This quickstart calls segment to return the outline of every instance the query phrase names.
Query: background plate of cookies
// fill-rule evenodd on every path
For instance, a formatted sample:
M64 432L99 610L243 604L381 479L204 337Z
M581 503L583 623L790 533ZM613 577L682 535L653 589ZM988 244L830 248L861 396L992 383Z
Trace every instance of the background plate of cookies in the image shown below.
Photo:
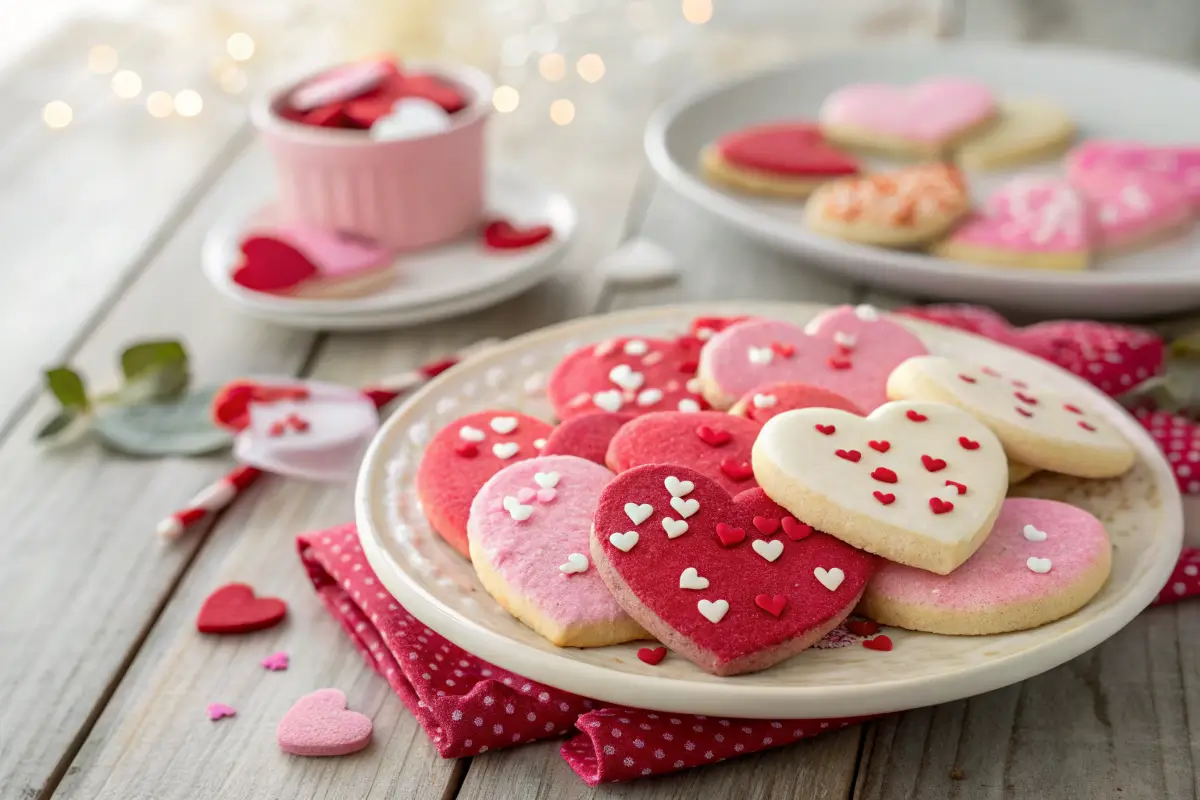
M911 295L976 302L1039 313L1118 317L1187 310L1200 304L1200 231L1193 212L1200 197L1200 73L1130 57L1057 47L949 44L940 46L879 47L819 58L702 88L664 105L646 128L645 144L652 166L672 187L749 235L855 280Z

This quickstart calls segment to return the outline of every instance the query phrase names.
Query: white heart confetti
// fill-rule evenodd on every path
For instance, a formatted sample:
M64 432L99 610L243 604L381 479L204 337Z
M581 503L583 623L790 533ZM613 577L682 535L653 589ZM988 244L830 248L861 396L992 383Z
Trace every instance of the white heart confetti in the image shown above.
M1025 539L1032 542L1039 542L1047 540L1047 532L1040 530L1031 524L1024 525L1023 534Z
M676 520L670 517L664 517L662 521L662 525L669 539L674 539L686 533L689 527L687 522L682 520Z
M460 438L467 441L476 442L482 441L485 437L484 431L470 426L464 426L460 429L459 434Z
M689 494L694 488L693 482L689 481L683 481L674 476L669 476L664 480L665 487L673 497L683 497Z
M861 320L869 322L879 321L879 315L877 309L870 305L863 304L855 307L854 312L857 317Z
M835 331L832 337L836 344L847 350L853 349L856 344L856 337L854 334L841 331Z
M778 399L775 395L767 394L755 394L753 398L753 405L757 408L768 408L773 407L778 403Z
M1052 567L1051 560L1048 558L1030 557L1026 563L1028 568L1032 571L1039 574L1044 574L1050 572Z
M643 384L645 379L643 374L635 371L627 364L621 364L612 368L609 373L609 379L614 383L623 389L631 391L637 391Z
M592 398L593 402L600 409L611 412L616 412L622 407L623 403L622 393L618 390L614 389L595 393Z
M560 478L559 473L553 471L547 473L539 472L535 473L534 478L535 482L542 488L553 488L558 485Z
M637 531L629 531L622 533L614 533L610 535L609 540L614 547L623 552L627 553L639 542L639 535Z
M689 398L680 400L677 407L680 412L696 412L700 411L700 407L697 401Z
M642 390L638 395L636 399L637 405L644 407L651 406L661 401L664 395L660 389L654 388Z
M505 435L515 431L518 425L518 421L516 417L508 416L503 417L496 417L491 420L489 424L492 430L500 434Z
M769 562L773 562L779 558L783 551L784 546L782 540L766 540L758 539L753 542L752 547L759 555Z
M814 575L821 584L830 591L836 591L845 579L845 573L839 568L834 568L827 570L821 566L814 569Z
M532 514L533 510L532 506L523 504L518 498L511 496L506 496L502 502L503 507L507 510L513 520L520 521L526 521Z
M700 506L699 501L695 499L683 499L679 497L672 497L670 503L671 507L685 519L689 518L699 510Z
M774 354L773 350L769 347L764 348L754 347L748 348L748 358L750 363L761 365L769 364L773 361Z
M567 557L567 561L559 566L559 570L565 574L581 573L587 570L589 566L587 557L579 553L572 553Z
M647 503L637 504L632 502L625 504L624 508L625 512L632 522L636 525L640 524L646 520L653 512L653 506Z
M540 450L544 448L546 444L546 439L540 438L534 441L533 445L535 449Z
M697 605L699 612L711 622L715 624L721 621L729 609L729 605L727 601L722 598L714 602L706 600L700 600Z
M492 450L495 456L503 460L511 458L517 454L519 450L519 444L515 442L501 442L493 445Z
M630 355L639 356L644 355L648 352L649 348L645 341L636 339L625 342L623 349L626 354Z
M693 567L687 567L681 574L679 581L679 587L683 589L703 590L709 587L709 580L698 575L697 569Z

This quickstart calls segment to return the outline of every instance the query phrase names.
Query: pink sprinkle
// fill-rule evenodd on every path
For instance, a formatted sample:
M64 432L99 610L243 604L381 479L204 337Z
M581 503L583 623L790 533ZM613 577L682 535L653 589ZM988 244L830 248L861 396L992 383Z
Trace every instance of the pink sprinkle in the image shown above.
M261 661L261 666L271 671L282 671L287 669L289 665L289 656L287 652L280 651L269 656Z
M520 503L527 503L534 498L535 494L534 490L525 486L519 490L517 494L517 498Z
M209 719L215 721L223 718L236 716L236 710L230 706L222 703L210 703L207 707L207 712Z
M552 502L556 496L556 489L552 488L543 488L538 490L537 495L538 502L543 504Z

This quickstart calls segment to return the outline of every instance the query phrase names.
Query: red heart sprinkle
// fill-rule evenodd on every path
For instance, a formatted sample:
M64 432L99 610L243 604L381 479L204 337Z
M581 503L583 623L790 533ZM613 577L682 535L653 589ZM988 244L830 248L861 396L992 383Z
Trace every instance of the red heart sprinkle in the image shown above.
M797 521L794 517L783 517L782 524L783 530L790 540L797 541L804 539L812 533L813 529L811 525Z
M816 424L815 429L819 432L825 435L832 435L836 429L834 425Z
M724 458L719 465L722 472L733 481L738 482L750 479L754 476L753 470L751 464L747 462L742 462L732 458Z
M869 620L850 620L845 623L845 627L852 633L859 636L870 636L876 633L880 630L880 626L876 622Z
M927 416L911 409L906 412L907 418L915 422L922 422L928 420Z
M852 363L847 359L836 356L830 356L827 360L828 365L834 369L839 370L851 369Z
M460 456L466 458L473 458L477 456L479 452L477 445L472 442L462 442L455 447L455 453Z
M982 367L981 370L983 373L996 378L1003 377L1000 373L989 367Z
M732 438L732 434L725 430L718 430L706 425L703 425L696 428L695 433L702 441L711 446L718 447L728 443Z
M835 455L846 460L856 463L861 459L861 453L856 450L848 450L840 449L835 451Z
M870 639L863 639L862 644L865 648L877 651L887 652L893 650L893 641L886 635L880 635Z
M1015 410L1022 415L1026 417L1032 417L1034 413L1022 407L1018 406L1019 407L1015 407Z
M773 342L770 346L775 353L784 358L790 358L794 355L795 351L794 345L780 342Z
M963 374L959 374L957 377L961 380L968 383L973 384L977 383L977 379L967 375Z
M758 594L755 598L755 604L775 617L779 617L782 613L786 604L786 597L782 595L771 596L766 594Z
M661 647L643 647L638 649L637 654L638 659L650 665L658 665L666 656L667 648Z
M286 433L287 427L283 421L277 421L272 424L268 430L268 437L277 438L282 436Z
M890 442L883 440L872 440L868 442L870 447L880 453L886 453L890 448Z
M1086 421L1080 420L1077 425L1083 429L1091 432L1095 432L1096 428Z
M550 238L553 233L553 228L548 225L536 225L520 228L505 220L497 220L487 224L484 229L484 240L487 248L506 250L527 248L538 244Z
M693 374L697 372L698 368L698 361L685 361L680 364L679 368L682 373Z
M1011 380L1012 385L1020 389L1028 388L1028 384L1023 381L1014 379L1015 380Z
M964 436L960 436L958 440L960 446L967 450L975 450L979 449L980 445L979 441L972 440Z
M222 587L213 592L203 603L196 621L197 628L200 632L217 634L246 632L269 628L281 621L286 614L287 606L283 601L276 598L256 597L252 588L246 584L234 583Z
M1036 398L1029 396L1019 391L1014 393L1017 398L1021 401L1029 405L1037 405L1038 402Z
M895 472L888 468L882 466L877 468L871 473L871 477L878 481L893 484L897 482L898 478Z
M1069 412L1076 414L1083 414L1082 410L1076 406L1071 404L1064 404L1063 408Z
M931 472L936 472L943 469L947 466L947 462L942 459L936 458L926 455L922 455L921 458L922 463L927 470Z
M741 542L745 539L745 531L741 528L736 528L725 523L718 523L715 530L718 537L721 543L724 547L729 547Z
M933 497L929 499L930 507L934 514L938 515L952 511L954 507L953 503L941 499L937 497Z
M756 529L761 533L765 535L772 535L780 528L780 520L756 515L753 519L753 523Z
M873 495L882 505L889 505L895 501L895 495L891 493L884 493L880 491L874 491Z
M946 486L952 486L956 489L958 494L961 495L965 494L967 490L967 485L951 480L946 480L945 483Z

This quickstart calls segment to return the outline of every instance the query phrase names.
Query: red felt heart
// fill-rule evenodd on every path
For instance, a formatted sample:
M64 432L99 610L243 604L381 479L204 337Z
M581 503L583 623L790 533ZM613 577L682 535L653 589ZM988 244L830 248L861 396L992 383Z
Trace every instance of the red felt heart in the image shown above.
M818 177L856 174L860 167L855 159L828 143L816 124L795 122L757 126L722 137L716 144L719 154L729 163L749 169L793 176L811 176Z
M286 616L287 606L283 601L276 598L259 598L248 584L234 583L218 588L204 601L196 620L197 629L202 633L225 634L249 632L271 627L279 623Z
M694 470L671 464L650 464L619 474L602 494L595 517L591 549L592 561L620 604L666 646L714 674L727 675L763 669L815 643L851 612L874 568L874 558L818 531L800 541L762 536L752 523L755 516L784 519L789 514L758 489L731 497L720 485ZM669 475L694 484L684 498L699 505L687 516L688 531L672 539L664 535L663 518L681 515L666 486ZM709 583L703 590L680 588L680 578L689 567ZM652 505L653 513L636 525L625 511L628 503ZM720 530L741 529L744 539L725 545ZM834 569L840 569L844 578L837 584ZM767 606L756 601L763 595Z
M534 225L522 227L518 227L505 220L496 220L485 225L483 232L485 245L490 249L503 250L521 249L534 246L550 238L553 233L553 228L548 225Z
M241 243L243 259L232 275L232 280L244 288L262 293L283 294L318 276L319 271L305 256L289 244L269 236L250 236Z
M695 469L715 481L727 491L732 493L757 487L750 464L753 445L761 428L757 423L745 418L719 412L661 412L644 415L624 425L611 440L605 462L612 471L619 473L645 464L662 463L678 464Z
M870 639L865 639L862 643L864 648L885 652L893 650L893 641L886 635L880 635Z
M656 665L662 662L667 652L666 647L642 647L637 650L637 655L638 659L650 665Z

